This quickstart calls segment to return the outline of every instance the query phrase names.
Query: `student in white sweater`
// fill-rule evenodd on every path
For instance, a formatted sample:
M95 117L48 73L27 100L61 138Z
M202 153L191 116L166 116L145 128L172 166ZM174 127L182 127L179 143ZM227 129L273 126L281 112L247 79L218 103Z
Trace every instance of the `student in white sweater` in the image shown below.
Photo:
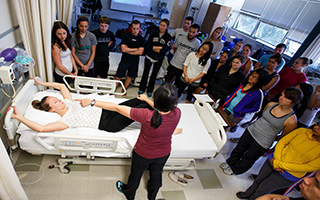
M210 57L211 51L212 53L213 44L210 42L204 42L200 47L197 51L198 52L193 52L189 53L183 65L183 73L181 77L180 78L180 83L178 87L178 98L180 97L182 93L188 85L186 103L189 103L192 99L192 93L196 90L200 83L201 79L207 72L211 62Z

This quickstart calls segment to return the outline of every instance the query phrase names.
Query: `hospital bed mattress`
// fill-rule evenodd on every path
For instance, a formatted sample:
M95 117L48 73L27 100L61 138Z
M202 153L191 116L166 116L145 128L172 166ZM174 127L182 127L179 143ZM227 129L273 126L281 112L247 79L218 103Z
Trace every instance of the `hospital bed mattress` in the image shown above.
M207 131L199 116L195 107L191 104L179 104L178 106L182 112L178 128L183 128L182 133L172 136L172 150L170 156L172 158L202 158L213 157L218 150L217 146ZM112 133L90 128L71 128L61 131L52 132L52 134L61 135L97 136L102 137L121 137L126 138L129 143L133 147L138 137L140 130L140 124L135 122L120 132ZM19 142L20 148L30 153L37 154L55 154L60 155L61 153L59 149L53 149L49 150L39 143L35 138L38 133L28 128L23 124L21 122L16 132L20 134ZM41 124L45 124L59 120L60 116L55 113L51 113L37 110L31 107L31 102L24 114L25 117ZM79 94L72 94L74 99L88 98L117 103L121 103L127 99L116 98L112 95L105 95L91 94L87 95ZM125 143L119 142L116 152L92 152L92 156L109 157L129 157L131 152L123 154L118 152L128 148ZM36 93L33 98L39 100L46 96L53 96L62 99L62 97L60 93L56 91L42 91ZM50 137L44 137L43 141L50 146L54 146L54 138Z

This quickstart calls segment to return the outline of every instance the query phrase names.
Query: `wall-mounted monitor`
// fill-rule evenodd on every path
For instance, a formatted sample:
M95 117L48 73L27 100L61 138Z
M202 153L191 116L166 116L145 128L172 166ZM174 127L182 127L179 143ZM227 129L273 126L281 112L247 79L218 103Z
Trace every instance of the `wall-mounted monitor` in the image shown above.
M144 14L148 14L150 13L151 3L152 0L111 0L111 4L110 8L116 10L128 12Z

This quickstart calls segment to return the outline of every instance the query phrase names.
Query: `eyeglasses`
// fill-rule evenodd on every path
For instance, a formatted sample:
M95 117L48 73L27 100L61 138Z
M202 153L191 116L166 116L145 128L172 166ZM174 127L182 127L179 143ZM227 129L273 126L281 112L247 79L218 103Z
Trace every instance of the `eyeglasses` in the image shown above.
M259 76L251 74L251 75L255 80L259 80Z
M207 49L202 46L201 48L207 52L210 50L208 49Z

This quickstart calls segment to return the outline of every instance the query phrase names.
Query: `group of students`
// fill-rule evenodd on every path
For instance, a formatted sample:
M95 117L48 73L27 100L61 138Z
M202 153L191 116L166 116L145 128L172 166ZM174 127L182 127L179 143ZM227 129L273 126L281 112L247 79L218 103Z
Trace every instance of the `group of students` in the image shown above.
M215 99L220 101L225 111L236 124L247 114L261 112L258 119L247 128L241 137L238 144L232 152L226 163L220 165L224 173L230 175L243 173L250 169L257 159L270 148L275 140L279 140L274 152L270 155L253 184L246 192L237 193L238 198L245 198L254 199L275 189L289 185L309 172L319 170L320 153L319 149L320 135L319 122L311 129L295 129L297 125L296 108L301 102L304 106L299 117L300 127L309 127L320 105L319 97L320 91L320 85L313 91L312 86L306 83L307 79L302 70L313 62L303 57L296 60L291 67L283 68L285 62L281 55L285 50L286 46L282 44L277 45L272 55L262 56L254 66L250 56L252 49L251 45L238 42L232 50L220 53L223 45L220 39L222 32L222 27L216 28L210 37L202 43L195 37L199 34L200 25L193 24L193 18L186 17L183 28L175 30L170 36L168 32L169 21L163 18L159 25L159 29L151 33L147 41L139 34L141 23L136 20L131 23L131 32L124 35L121 43L122 57L117 70L116 80L126 76L125 89L129 86L131 80L137 76L139 59L139 55L145 54L145 66L139 89L139 97L120 106L93 100L81 100L81 106L96 106L104 109L87 114L99 119L89 126L110 131L118 131L132 122L128 118L142 122L141 132L133 153L132 168L128 183L117 182L117 189L124 193L128 199L133 199L144 169L149 168L150 172L150 180L148 184L148 197L153 200L161 184L161 171L169 155L171 135L175 130L180 117L180 110L175 107L177 100L188 86L186 102L192 102L192 93L199 93L205 90ZM53 59L56 64L55 75L56 82L61 82L63 74L83 75L93 77L106 78L109 64L107 47L115 40L113 34L108 29L110 21L103 17L99 19L100 28L92 33L88 31L88 19L80 16L77 22L77 31L70 35L67 27L61 22L56 22L52 30L52 53ZM13 117L38 131L62 130L71 127L84 126L81 123L70 121L68 111L74 105L69 102L64 103L56 98L50 97L38 102L34 106L50 112L56 112L61 115L63 120L56 123L43 126L36 124L27 120L19 114L16 108ZM164 58L171 48L169 65L165 79L166 83L153 93L156 77ZM160 142L152 136L154 129L165 135L165 139L161 139L161 151L152 152L144 151L155 141ZM65 99L72 99L61 85L35 82L35 83L50 86L60 89ZM174 117L170 130L160 125ZM149 82L148 78L152 63L153 69ZM146 98L154 95L154 103ZM141 112L130 107L143 108ZM174 80L177 89L171 84ZM119 123L120 127L113 126ZM115 112L121 113L115 116ZM118 123L112 123L114 119Z
M67 26L63 22L59 21L55 22L52 29L52 55L55 66L54 77L56 82L63 83L63 75L79 75L91 77L107 78L109 66L109 46L116 41L113 33L108 30L111 21L106 17L101 17L99 20L99 29L90 32L88 31L89 25L89 21L87 17L80 16L77 21L77 28L74 33L70 34Z
M313 127L306 129L311 125L320 106L319 94L320 86L314 88L307 83L307 78L303 70L313 61L304 57L298 58L292 65L283 69L285 62L282 56L287 46L283 44L278 44L273 53L262 56L254 66L250 56L253 47L249 44L244 45L240 40L231 51L222 52L219 59L213 59L221 50L214 54L213 49L218 46L215 45L221 35L221 27L215 30L208 40L204 41L196 51L192 49L194 43L192 37L197 25L191 25L187 36L182 36L175 40L174 54L167 71L166 82L171 82L174 75L178 90L178 98L188 86L186 102L191 102L193 93L199 93L205 90L216 100L220 99L223 108L235 124L239 123L248 113L258 113L255 122L249 122L245 131L227 161L220 166L225 174L230 175L242 174L249 170L258 158L268 151L275 141L279 141L273 153L271 153L252 185L244 192L238 192L237 197L241 199L255 199L276 189L287 187L303 177L306 173L315 171L320 169L320 124L316 123Z

